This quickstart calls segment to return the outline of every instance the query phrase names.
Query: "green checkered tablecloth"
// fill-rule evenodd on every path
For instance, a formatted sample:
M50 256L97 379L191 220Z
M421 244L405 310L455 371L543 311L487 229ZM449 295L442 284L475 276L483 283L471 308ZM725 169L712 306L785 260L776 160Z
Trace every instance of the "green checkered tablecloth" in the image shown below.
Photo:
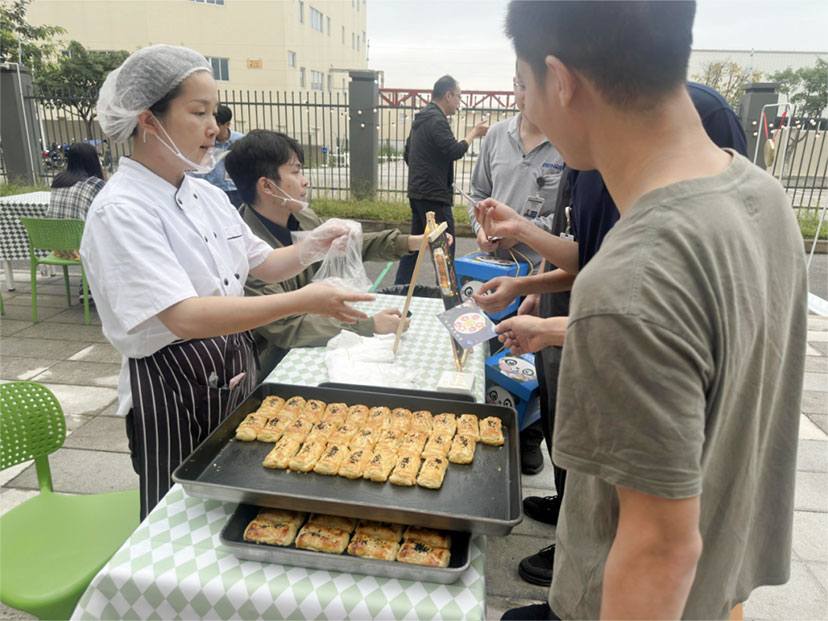
M235 508L233 504L190 497L176 484L95 578L74 611L73 619L334 619L482 619L485 611L484 537L472 538L470 567L454 585L444 585L324 571L241 560L220 545L219 534Z
M419 389L435 391L442 371L455 370L449 333L435 316L444 310L442 300L414 297L410 307L412 315L411 325L402 338L397 357L399 364L418 371ZM291 350L266 379L267 382L306 385L316 385L329 380L324 360L324 347L314 348L299 348ZM477 402L484 402L485 386L485 343L475 347L469 355L463 370L475 375L473 391ZM384 308L402 308L405 299L400 296L378 295L374 302L357 304L356 306L370 315Z

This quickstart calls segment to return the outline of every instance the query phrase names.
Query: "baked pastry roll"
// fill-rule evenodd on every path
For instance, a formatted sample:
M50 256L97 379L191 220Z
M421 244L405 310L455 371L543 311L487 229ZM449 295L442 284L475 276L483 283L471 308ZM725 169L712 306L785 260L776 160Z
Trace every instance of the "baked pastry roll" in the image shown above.
M298 527L303 523L306 517L305 513L273 508L261 508L256 519L267 521L275 524L288 523L295 523Z
M434 489L439 489L442 485L448 465L448 461L442 457L427 457L423 463L416 481L419 486Z
M432 414L428 411L422 410L413 412L411 424L411 431L423 432L427 434L430 434L432 430Z
M348 450L344 445L329 443L320 458L313 468L314 472L324 475L336 475Z
M301 448L289 462L289 467L291 471L307 472L311 471L325 450L325 446L324 442L305 442Z
M312 423L300 417L293 421L284 431L284 435L295 437L301 441L305 440L313 427Z
M355 450L349 451L347 455L344 457L343 462L337 474L348 479L357 479L363 476L365 468L373 455L373 450L366 448L361 448Z
M414 526L408 526L402 539L406 542L419 542L434 548L451 548L451 539L450 535L442 533L438 531Z
M504 444L504 437L502 429L502 423L500 419L496 417L487 417L480 422L480 441L485 444L489 445L500 446Z
M399 541L403 531L404 526L397 524L365 520L361 520L354 534L355 537L359 536L372 538L395 542Z
M457 421L457 435L463 435L471 437L477 442L479 439L479 429L477 416L470 414L462 414Z
M396 464L396 453L392 449L376 447L364 471L363 477L376 482L385 482Z
M446 457L451 449L452 440L451 436L444 432L438 431L434 431L428 440L422 452L422 457Z
M301 412L305 405L306 401L303 397L299 396L295 396L288 399L284 404L281 411L287 411L294 412L297 414Z
M337 427L333 433L329 437L329 442L335 444L341 444L344 448L348 446L351 440L358 432L359 428L346 423Z
M346 420L348 412L348 406L344 403L333 403L328 405L323 416L322 420L328 421L337 426L344 424Z
M366 558L389 561L394 561L399 551L400 546L397 541L390 541L359 535L355 535L348 546L347 550L350 555Z
M362 448L368 448L372 449L376 443L380 432L370 427L362 427L354 436L350 441L349 448L353 449Z
M237 427L235 437L241 441L251 441L256 440L259 430L266 424L268 419L265 415L258 412L254 412L247 415L243 421Z
M388 407L382 406L371 408L367 419L365 425L379 431L383 431L388 425L391 411Z
M276 395L270 395L265 397L260 405L260 409L265 409L277 412L282 409L286 400Z
M407 454L402 454L398 459L393 472L388 479L392 484L400 486L414 486L421 463L421 459L418 453L409 453Z
M404 542L397 555L397 560L401 562L405 563L436 567L447 567L450 560L450 551L445 548L434 548L425 544L417 542Z
M390 417L390 428L404 433L409 431L413 417L412 411L404 408L397 408L392 411Z
M428 435L423 432L408 432L401 437L398 442L398 454L413 454L420 455L422 452L428 439Z
M267 421L265 425L259 429L256 438L258 441L265 442L276 442L283 436L283 430L279 428L279 419L277 415Z
M318 400L308 400L302 410L302 418L304 418L315 424L321 421L327 405L323 402Z
M448 456L449 462L457 464L469 464L473 462L476 446L476 442L474 438L470 436L457 434L454 438Z
M306 525L300 530L296 540L296 547L302 549L334 554L342 554L348 545L349 539L349 533L340 529L317 526Z
M328 439L335 429L333 425L325 421L321 421L312 428L305 440L306 442L313 441L323 441L327 443Z
M301 446L301 441L292 436L283 436L276 444L274 448L268 453L263 462L263 467L274 469L283 469L287 468L290 461L296 454L299 450Z
M353 518L321 514L313 514L307 522L309 526L338 529L349 533L353 532L357 521Z
M455 415L451 413L442 413L433 417L432 422L432 434L438 431L445 434L452 436L455 434L457 426Z
M369 412L369 408L364 405L357 404L350 407L348 411L346 422L353 425L360 427L365 423L368 418Z
M299 413L292 410L283 410L276 415L276 418L269 421L275 428L276 431L282 434L299 418Z
M389 428L381 432L375 446L375 450L382 448L389 449L396 452L398 442L401 436L401 432Z
M261 519L257 517L250 522L245 529L243 536L245 541L263 544L283 546L287 546L293 543L299 529L299 524L295 522L285 522L279 523Z

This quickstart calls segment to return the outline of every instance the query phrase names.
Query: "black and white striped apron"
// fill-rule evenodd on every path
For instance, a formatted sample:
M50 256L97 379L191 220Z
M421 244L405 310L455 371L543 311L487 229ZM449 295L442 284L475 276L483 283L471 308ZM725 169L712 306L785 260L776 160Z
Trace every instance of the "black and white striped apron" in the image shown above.
M133 407L127 418L127 428L134 467L140 478L141 520L147 515L172 486L171 473L252 391L256 383L256 353L252 333L245 332L225 336L176 342L147 357L128 359ZM244 371L245 376L234 388L229 388L230 380Z

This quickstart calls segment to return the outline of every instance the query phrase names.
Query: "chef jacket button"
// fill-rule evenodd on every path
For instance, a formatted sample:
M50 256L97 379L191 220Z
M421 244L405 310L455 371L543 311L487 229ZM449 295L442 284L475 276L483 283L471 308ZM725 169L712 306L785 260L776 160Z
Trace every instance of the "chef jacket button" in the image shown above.
M237 273L233 274L238 281L240 279L240 275Z
M217 233L215 232L213 232L214 238L217 238Z
M223 282L224 282L225 286L229 285L229 281L226 277Z
M208 243L208 239L207 236L204 236L204 239L205 243Z
M196 199L198 199L198 197L196 193L193 193L193 197Z

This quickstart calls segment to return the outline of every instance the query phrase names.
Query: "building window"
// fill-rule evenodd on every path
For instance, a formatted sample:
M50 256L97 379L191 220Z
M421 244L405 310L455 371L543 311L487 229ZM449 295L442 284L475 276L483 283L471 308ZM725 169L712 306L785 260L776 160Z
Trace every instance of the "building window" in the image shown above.
M344 45L346 43L345 32L345 28L343 25L341 28L341 43Z
M224 5L224 0L192 0L193 2L205 4L218 5Z
M325 76L322 72L318 71L311 70L311 82L310 89L315 90L322 91L324 88L324 80Z
M211 64L215 80L230 81L229 72L229 58L206 57Z
M357 35L356 40L356 50L359 51L360 51L361 47L360 41L360 37L361 36Z
M318 10L310 6L310 21L312 29L313 29L319 32L324 32L323 25L323 14Z
M352 49L356 49L356 44L355 33L352 32L351 40L352 45Z
M300 87L303 88L306 86L306 71L305 67L301 67L300 70Z
M327 32L328 36L331 36L331 18L329 17L326 18L327 22Z
M333 88L333 78L330 72L327 76L327 88L330 92Z
M288 66L291 67L295 68L297 64L297 58L296 53L292 51L288 51Z
M304 23L304 4L303 0L299 0L298 2L299 14L299 21L300 23Z

